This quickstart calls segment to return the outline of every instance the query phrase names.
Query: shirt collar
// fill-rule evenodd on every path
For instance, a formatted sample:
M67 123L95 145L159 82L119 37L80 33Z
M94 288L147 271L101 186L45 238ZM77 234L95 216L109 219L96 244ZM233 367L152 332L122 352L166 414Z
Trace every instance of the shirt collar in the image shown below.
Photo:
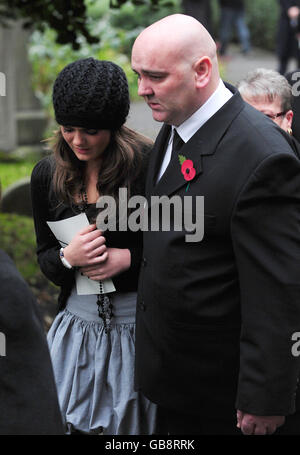
M193 114L178 127L176 127L178 133L184 142L188 142L188 141L204 123L218 111L233 95L233 94L225 85L221 79L216 90L204 104ZM172 125L172 134L175 127ZM173 137L173 134L170 136Z

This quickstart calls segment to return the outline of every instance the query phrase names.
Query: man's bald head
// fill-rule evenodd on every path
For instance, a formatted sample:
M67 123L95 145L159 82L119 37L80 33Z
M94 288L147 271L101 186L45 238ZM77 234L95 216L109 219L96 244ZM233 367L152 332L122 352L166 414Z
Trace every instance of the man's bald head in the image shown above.
M203 105L216 89L220 80L216 50L216 46L211 36L201 23L192 17L181 14L175 14L159 20L142 31L135 41L132 51L132 67L139 77L139 95L143 97L151 109L155 120L165 122L176 126L181 124Z
M200 22L193 17L181 14L175 14L166 17L156 22L143 30L137 38L134 46L141 45L146 45L154 49L158 46L169 50L169 52L175 52L180 56L186 59L191 58L195 59L200 58L206 55L212 59L216 59L217 52L215 43L210 34Z

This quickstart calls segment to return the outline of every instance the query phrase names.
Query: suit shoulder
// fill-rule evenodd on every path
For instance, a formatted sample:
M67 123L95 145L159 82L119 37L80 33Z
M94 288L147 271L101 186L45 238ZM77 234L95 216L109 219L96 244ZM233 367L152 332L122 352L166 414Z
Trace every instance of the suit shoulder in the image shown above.
M270 155L285 153L296 157L295 148L288 136L277 124L260 112L255 109L251 106L245 103L245 107L233 123L234 128L239 131L239 135L244 143L246 150L251 149L251 153L255 155L259 159L263 160Z

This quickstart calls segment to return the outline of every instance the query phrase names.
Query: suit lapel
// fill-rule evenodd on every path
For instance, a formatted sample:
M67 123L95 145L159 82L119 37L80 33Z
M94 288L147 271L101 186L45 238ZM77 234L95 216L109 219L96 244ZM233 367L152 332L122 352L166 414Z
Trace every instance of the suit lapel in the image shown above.
M164 124L159 133L156 140L150 155L148 167L146 186L146 196L152 192L155 185L158 172L160 166L166 149L166 143L169 137L172 128L168 125Z
M181 170L181 165L179 159L173 159L169 164L166 170L157 184L153 189L153 195L166 194L170 194L174 192L174 191L187 183ZM195 180L197 177L197 175L202 173L202 156L201 149L203 152L203 142L197 133L181 148L181 149L179 154L183 156L187 159L192 160L196 173Z
M186 159L192 160L196 173L195 178L189 183L191 184L199 178L205 168L204 165L205 157L213 154L226 131L236 116L238 115L245 105L238 92L230 86L231 91L235 92L232 98L203 125L182 148L180 152ZM185 179L181 171L181 166L180 161L175 159L170 162L165 172L157 184L155 184L157 174L165 148L160 147L165 146L165 142L170 132L170 127L164 125L158 137L151 155L151 161L149 165L147 192L148 195L170 195L188 183Z

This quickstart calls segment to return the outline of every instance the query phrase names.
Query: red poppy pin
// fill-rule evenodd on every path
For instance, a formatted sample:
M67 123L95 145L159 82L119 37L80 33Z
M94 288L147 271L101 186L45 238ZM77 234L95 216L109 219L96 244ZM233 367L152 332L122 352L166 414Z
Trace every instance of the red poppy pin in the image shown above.
M195 175L196 175L196 171L194 167L193 161L189 159L186 159L186 157L182 155L178 155L180 164L181 164L181 171L183 175L185 180L188 182L194 179ZM188 184L185 191L187 191L189 187L189 183Z

